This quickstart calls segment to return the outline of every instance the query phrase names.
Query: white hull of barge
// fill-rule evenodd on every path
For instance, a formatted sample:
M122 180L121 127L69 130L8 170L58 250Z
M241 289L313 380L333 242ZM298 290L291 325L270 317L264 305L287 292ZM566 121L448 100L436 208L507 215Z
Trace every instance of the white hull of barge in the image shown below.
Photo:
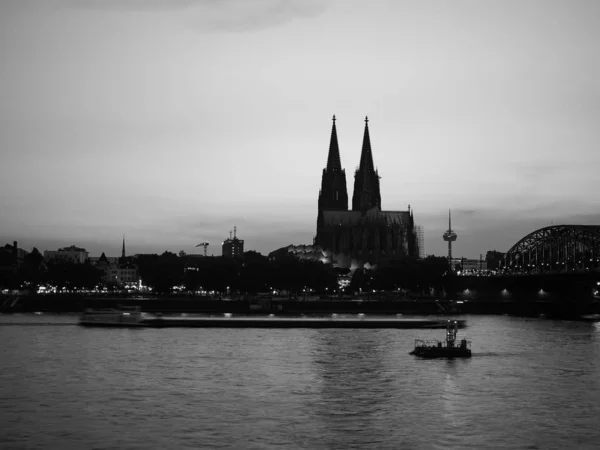
M83 312L80 318L79 324L83 326L112 327L143 327L147 325L143 322L147 319L156 317L155 316L147 313L141 312L138 308L130 310L104 309L89 309Z

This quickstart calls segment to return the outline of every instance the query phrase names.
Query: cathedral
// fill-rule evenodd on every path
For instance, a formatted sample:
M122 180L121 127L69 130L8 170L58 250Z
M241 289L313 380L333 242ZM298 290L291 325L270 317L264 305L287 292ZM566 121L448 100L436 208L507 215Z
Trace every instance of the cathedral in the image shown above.
M322 249L327 262L339 267L352 268L384 266L407 257L419 257L418 242L412 211L409 204L408 211L382 211L379 174L374 165L368 126L368 118L365 118L365 127L359 167L354 173L354 189L352 197L352 209L348 210L349 201L345 170L342 168L334 116L326 168L323 170L318 202L317 231L314 244Z

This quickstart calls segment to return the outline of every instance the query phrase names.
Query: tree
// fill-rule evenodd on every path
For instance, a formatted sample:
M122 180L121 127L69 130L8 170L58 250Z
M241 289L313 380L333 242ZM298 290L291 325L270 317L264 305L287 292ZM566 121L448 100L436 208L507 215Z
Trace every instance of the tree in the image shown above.
M174 253L166 251L157 259L157 263L154 269L153 276L151 279L151 285L155 291L163 293L171 292L174 286L180 285L182 281L184 269L182 260Z
M70 261L56 260L58 261L50 261L47 266L48 270L46 277L47 282L59 288L74 289L92 289L96 286L101 283L103 272L88 262L81 264Z
M486 254L486 261L487 269L490 270L497 270L499 267L500 262L503 260L505 254L501 252L494 250L492 251L488 251Z
M203 287L204 278L202 273L196 268L191 268L191 270L184 271L183 280L183 284L186 290L194 292L200 289L200 287Z
M16 272L16 265L13 256L10 252L0 250L0 287L14 288L18 288L18 278Z
M186 260L171 252L166 251L160 255L154 254L138 256L137 260L138 270L144 284L152 288L155 292L164 293L171 292L174 286L182 285L185 264Z
M43 283L47 269L44 259L38 249L34 247L32 251L25 256L22 264L19 269L19 279L21 283L28 283L33 288L37 290L37 287Z
M273 267L267 257L255 251L247 251L238 259L235 273L236 277L236 289L245 293L256 293L265 291L272 287L273 275L272 277Z

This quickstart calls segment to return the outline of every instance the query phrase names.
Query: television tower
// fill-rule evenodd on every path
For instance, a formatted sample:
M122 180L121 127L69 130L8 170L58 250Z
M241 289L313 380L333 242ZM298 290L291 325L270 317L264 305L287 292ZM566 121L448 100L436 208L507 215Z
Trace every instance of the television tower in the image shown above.
M457 234L452 230L451 225L451 210L449 210L449 227L447 231L443 234L443 240L448 242L448 259L452 261L452 242L456 241L457 239Z

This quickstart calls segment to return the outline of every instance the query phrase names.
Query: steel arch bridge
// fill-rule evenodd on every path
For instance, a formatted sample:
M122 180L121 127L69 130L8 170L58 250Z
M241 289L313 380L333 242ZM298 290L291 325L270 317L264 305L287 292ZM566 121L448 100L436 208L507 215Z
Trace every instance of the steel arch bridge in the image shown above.
M504 256L501 266L505 271L520 273L560 272L586 271L600 269L600 226L580 225L557 225L539 229L529 234L516 243Z

